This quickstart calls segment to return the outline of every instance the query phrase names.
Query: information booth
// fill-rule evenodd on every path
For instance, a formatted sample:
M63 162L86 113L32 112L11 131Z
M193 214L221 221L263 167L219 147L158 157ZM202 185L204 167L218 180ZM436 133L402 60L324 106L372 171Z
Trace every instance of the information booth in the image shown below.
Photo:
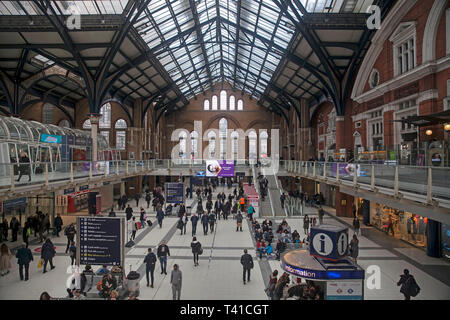
M281 257L281 268L287 272L302 279L310 282L323 293L323 299L328 300L364 300L364 287L365 271L355 264L347 257L348 241L348 229L329 225L324 225L311 228L311 239L309 248L290 251Z

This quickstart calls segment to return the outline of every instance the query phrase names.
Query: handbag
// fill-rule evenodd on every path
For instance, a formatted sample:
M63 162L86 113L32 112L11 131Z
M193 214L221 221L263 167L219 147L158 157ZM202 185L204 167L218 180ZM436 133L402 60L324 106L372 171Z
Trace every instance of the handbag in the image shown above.
M203 254L203 248L200 248L198 254L201 255Z
M40 268L42 267L43 263L42 259L39 259L37 267Z

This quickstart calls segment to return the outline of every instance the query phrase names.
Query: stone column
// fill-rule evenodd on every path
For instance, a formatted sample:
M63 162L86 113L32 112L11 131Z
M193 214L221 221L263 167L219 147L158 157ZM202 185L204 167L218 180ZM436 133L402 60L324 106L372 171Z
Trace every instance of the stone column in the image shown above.
M98 159L98 128L99 124L100 114L95 114L93 113L88 116L90 116L91 128L92 148L92 161L97 161Z

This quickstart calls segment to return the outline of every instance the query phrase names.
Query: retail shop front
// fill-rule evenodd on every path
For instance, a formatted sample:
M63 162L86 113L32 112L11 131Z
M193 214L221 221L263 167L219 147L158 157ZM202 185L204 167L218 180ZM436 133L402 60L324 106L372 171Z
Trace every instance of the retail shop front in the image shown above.
M446 234L445 226L438 222L414 213L391 208L385 205L370 201L370 224L376 228L395 238L402 240L425 250L429 256L436 257L440 257L445 255L443 251L444 249L445 239L442 235Z

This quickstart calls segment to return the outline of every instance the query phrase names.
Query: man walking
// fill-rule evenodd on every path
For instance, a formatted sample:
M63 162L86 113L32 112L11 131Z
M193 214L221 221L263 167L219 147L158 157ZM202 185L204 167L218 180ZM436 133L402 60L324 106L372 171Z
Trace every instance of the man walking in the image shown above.
M408 269L404 269L404 274L400 276L400 279L396 286L401 286L400 292L404 295L406 301L407 300L411 300L411 296L414 297L420 292L420 288L412 275L409 274L409 270Z
M214 226L216 219L215 214L212 212L211 212L208 218L210 226L210 232L213 233L214 231Z
M172 270L170 282L172 286L173 300L180 300L181 293L182 279L182 273L179 269L178 265L174 263L174 269Z
M146 262L146 273L147 287L149 287L149 274L150 272L151 283L150 287L153 288L154 282L154 271L157 259L151 248L148 248L148 253L145 258L144 261L145 264Z
M132 217L133 215L133 210L130 206L129 203L125 211L126 214L126 218L128 222Z
M208 224L209 220L207 215L206 212L204 212L201 218L201 222L203 226L204 235L207 235L208 231Z
M156 218L157 216L158 223L160 227L161 228L162 228L162 224L164 217L164 211L163 211L161 206L160 205L157 211Z
M67 253L70 245L74 240L74 237L76 233L76 231L73 223L72 222L65 230L65 234L67 238L67 245L65 253Z
M282 209L284 209L285 198L286 198L284 193L282 193L280 197L281 205Z
M169 249L164 240L163 240L157 250L157 255L160 261L161 267L161 274L163 274L163 273L167 275L166 269L167 263L167 257L170 256L170 252Z
M13 217L10 223L10 228L12 232L12 242L18 241L17 240L17 236L19 229L19 223L16 217Z
M322 207L320 207L318 208L318 212L319 224L322 225L323 223L324 211Z
M18 260L19 267L19 271L20 281L24 280L23 270L25 267L25 281L28 281L29 277L29 263L34 260L33 257L32 253L30 249L26 247L26 244L23 244L21 248L17 251L16 256Z
M56 216L54 223L56 231L56 236L59 237L59 233L61 232L63 224L63 221L60 215L61 214L57 214L57 218Z
M195 212L191 218L192 228L192 236L195 236L196 235L196 231L197 225L199 219L197 215L196 216Z
M147 209L148 209L150 204L151 198L150 193L146 193L145 200L147 203Z
M247 281L250 282L250 271L253 267L253 260L250 254L249 255L247 249L244 249L244 253L241 257L241 263L243 267L243 280L244 286L246 283L246 272L247 274Z

